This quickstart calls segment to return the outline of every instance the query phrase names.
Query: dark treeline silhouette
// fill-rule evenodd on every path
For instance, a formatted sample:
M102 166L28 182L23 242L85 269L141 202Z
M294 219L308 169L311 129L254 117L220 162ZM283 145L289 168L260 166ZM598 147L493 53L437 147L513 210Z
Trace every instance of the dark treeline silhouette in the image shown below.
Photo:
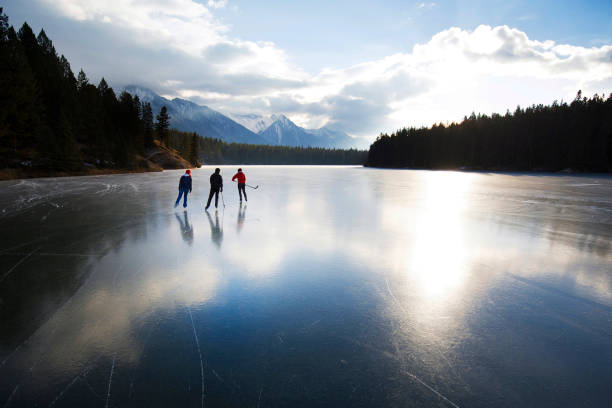
M430 128L404 128L390 135L381 134L370 147L366 165L376 167L437 168L468 168L472 169L558 171L562 170L612 172L612 93L607 99L597 94L588 100L580 91L570 104L554 102L551 106L536 105L523 109L518 106L513 114L471 115L458 124L436 125Z
M66 58L58 55L51 41L43 30L36 36L28 24L24 23L18 32L8 24L8 18L0 9L0 168L11 169L36 169L53 171L76 172L93 168L130 169L149 166L145 158L160 148L154 140L157 133L163 141L168 132L168 116L164 109L157 116L157 123L153 122L151 106L126 92L121 93L118 98L103 77L97 86L91 85L82 69L76 79Z
M173 129L169 131L168 146L176 150L183 156L192 161L196 158L206 164L322 164L355 164L362 165L365 161L368 151L352 149L345 150L341 149L334 149L259 145L236 143L227 143L215 138L200 137L195 133L183 132Z

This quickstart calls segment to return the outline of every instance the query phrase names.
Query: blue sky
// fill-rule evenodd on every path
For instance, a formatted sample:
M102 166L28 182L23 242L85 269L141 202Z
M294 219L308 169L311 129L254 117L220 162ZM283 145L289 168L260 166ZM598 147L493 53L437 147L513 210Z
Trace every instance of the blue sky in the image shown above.
M66 55L76 73L82 67L94 83L104 76L116 89L129 84L144 85L168 97L182 97L227 113L283 113L300 125L312 128L327 125L371 141L379 132L389 132L403 126L428 126L433 123L455 121L472 112L505 112L518 104L549 103L556 99L571 99L579 88L586 94L612 92L612 2L538 1L317 1L175 0L10 0L2 2L12 24L20 26L26 19L36 31L44 27L59 52Z
M287 50L300 65L314 71L326 66L340 67L361 62L365 59L380 58L395 52L407 52L417 43L428 41L434 34L452 26L468 29L473 29L482 24L494 26L509 25L527 33L530 38L541 41L548 40L585 46L612 44L612 25L609 20L612 15L612 2L608 1L502 1L498 0L478 1L443 1L427 2L394 0L390 1L310 1L306 2L276 1L263 2L238 0L230 2L238 9L226 8L219 15L231 25L233 34L246 39L272 40L281 48Z

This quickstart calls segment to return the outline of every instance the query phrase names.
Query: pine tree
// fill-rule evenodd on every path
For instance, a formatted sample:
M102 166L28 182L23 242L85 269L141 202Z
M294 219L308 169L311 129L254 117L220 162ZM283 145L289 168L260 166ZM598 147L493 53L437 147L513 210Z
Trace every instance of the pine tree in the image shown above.
M169 121L170 118L167 112L166 106L163 106L160 111L160 112L156 117L157 122L155 126L156 132L162 143L162 144L167 145L168 141Z
M60 58L60 62L62 69L62 73L64 78L67 82L68 88L71 88L76 87L76 80L74 76L74 73L72 72L70 64L63 54Z
M48 37L43 29L42 28L37 38L37 41L43 52L49 55L57 56L57 54L52 42Z
M120 131L121 129L118 117L118 103L113 89L109 86L103 77L98 84L98 96L100 103L99 112L100 124L104 135L105 151L107 157L112 158L110 165L114 167L127 160Z
M93 156L91 160L95 162L100 160L103 155L101 151L105 150L105 140L103 128L104 113L102 108L101 99L98 90L94 85L90 84L82 68L78 74L77 83L78 111L79 115L78 134L78 140L83 143L86 151Z
M9 126L7 119L9 112L9 106L12 105L11 96L7 89L12 81L10 77L12 61L10 59L8 33L9 29L8 22L8 16L3 13L3 8L0 6L0 89L3 89L0 93L0 145L4 146L9 136Z
M151 106L149 102L147 102L142 104L142 117L144 132L144 139L145 147L151 147L154 145L153 138L153 114Z
M89 82L85 73L82 69L81 69L78 74L76 86L77 86L77 90L81 91L83 90L85 86L89 84Z
M199 136L194 132L192 135L191 140L188 161L192 163L195 167L199 165Z
M0 141L1 147L9 148L14 152L20 148L34 145L42 139L42 131L43 125L42 121L43 111L35 79L20 41L12 26L6 30L6 36L2 35L3 39L0 43ZM0 26L9 23L0 12Z
M8 31L9 27L8 22L8 17L7 15L3 13L3 9L4 8L0 7L0 44L2 43L6 43L8 40Z
M63 109L61 109L56 128L58 129L57 141L58 143L56 151L57 155L55 163L53 163L54 167L60 169L76 170L82 167L82 160L75 139L71 124L66 115Z
M134 150L140 154L144 153L145 145L145 139L144 124L142 120L142 105L140 99L137 95L133 97L131 114L133 118L134 134L135 132L134 141Z
M98 85L98 90L101 96L103 97L108 93L109 89L109 87L107 83L104 78L105 77L102 77Z

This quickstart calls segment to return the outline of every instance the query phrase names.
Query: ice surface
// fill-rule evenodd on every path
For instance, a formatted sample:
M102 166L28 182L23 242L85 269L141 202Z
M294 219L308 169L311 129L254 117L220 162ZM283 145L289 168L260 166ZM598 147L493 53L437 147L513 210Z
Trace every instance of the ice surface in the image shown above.
M239 206L236 185L230 182L236 167L223 167L225 210L203 212L211 168L193 171L194 190L187 211L173 208L180 172L0 182L0 406L108 407L223 406L438 406L445 407L610 406L612 395L612 178L603 176L565 176L385 170L344 167L285 167L243 166L249 183L261 187L248 190L249 204Z

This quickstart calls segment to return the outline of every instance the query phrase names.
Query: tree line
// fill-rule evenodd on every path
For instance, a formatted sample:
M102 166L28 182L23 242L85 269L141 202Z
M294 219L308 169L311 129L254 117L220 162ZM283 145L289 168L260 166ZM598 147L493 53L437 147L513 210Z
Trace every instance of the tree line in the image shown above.
M500 170L517 170L558 171L562 170L612 172L612 94L606 98L597 94L587 99L580 90L571 104L556 101L549 105L534 105L524 109L519 106L513 113L486 115L472 113L461 122L448 125L440 124L427 128L403 128L390 135L382 133L369 149L366 165L375 167L420 168L432 169L457 168Z
M239 143L228 143L215 138L202 137L192 132L184 132L174 129L170 129L168 139L168 146L176 150L184 157L192 159L196 156L203 164L261 164L265 165L290 164L350 164L363 165L368 151L352 149L331 149L311 147L298 147L258 145Z

